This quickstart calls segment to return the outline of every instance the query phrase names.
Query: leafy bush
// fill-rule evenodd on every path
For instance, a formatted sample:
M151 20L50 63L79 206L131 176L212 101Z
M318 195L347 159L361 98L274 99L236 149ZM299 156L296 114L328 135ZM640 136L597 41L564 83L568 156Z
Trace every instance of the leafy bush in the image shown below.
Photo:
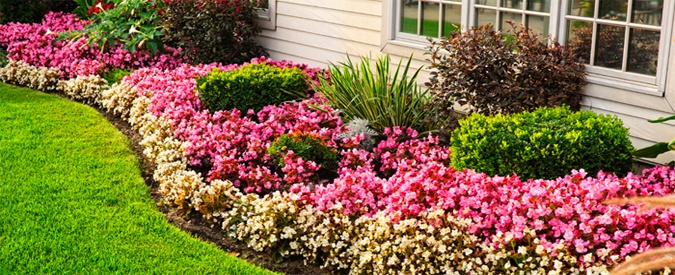
M265 54L264 50L254 40L255 36L259 34L261 30L255 21L258 16L256 9L256 1L242 0L165 0L165 6L162 12L167 41L177 47L184 49L184 54L192 59L193 64L205 64L213 62L219 62L223 64L240 64L249 60L254 57L258 57Z
M410 64L412 60L412 55L401 72L402 60L393 73L390 69L391 60L388 54L377 59L375 71L372 70L370 58L362 56L360 64L354 64L348 56L347 61L338 65L331 64L329 68L330 81L325 78L320 80L320 85L315 85L316 90L321 92L326 98L332 107L341 111L342 116L348 121L358 118L368 120L372 128L379 133L383 132L386 127L406 126L422 132L434 129L425 123L433 114L433 110L427 107L429 97L427 91L422 91L416 82L416 78L421 68L416 71L409 77Z
M87 39L89 46L97 45L102 51L109 47L114 48L117 43L122 44L124 49L132 53L139 49L144 48L149 50L154 54L163 49L163 44L162 40L164 33L161 25L158 10L162 8L162 0L126 0L124 1L116 1L116 6L108 10L100 9L93 13L91 24L86 25L84 29L65 33L59 35L59 39L69 39L76 40L83 37Z
M74 3L70 0L2 0L0 3L0 24L4 24L10 22L35 23L40 22L44 15L51 11L72 11L75 7Z
M307 91L309 87L302 71L296 68L281 68L265 64L249 64L239 68L227 71L221 71L217 68L206 76L198 79L198 87L200 100L207 109L213 112L221 110L228 110L236 108L243 111L251 109L257 112L267 105L276 104L295 99L291 94L283 91Z
M125 76L129 75L134 71L130 70L127 70L119 68L115 68L111 70L102 74L102 78L106 80L107 81L109 85L120 82Z
M511 115L486 116L481 114L473 114L459 122L461 126L452 133L452 165L459 169L469 168L492 175L508 176L514 173L525 179L533 178L551 179L566 175L573 169L584 169L590 173L596 173L600 170L614 172L624 176L631 168L631 152L633 148L628 138L628 129L622 126L621 121L615 117L599 115L591 111L572 112L568 107L554 108L547 108Z
M268 152L273 158L277 160L277 164L281 167L285 166L284 160L289 151L293 151L294 154L307 161L313 161L325 168L330 169L335 169L337 166L339 158L338 152L333 148L328 147L325 138L317 134L298 132L288 134L284 134L274 140L269 147Z
M549 45L542 43L536 34L524 27L516 28L511 36L494 30L490 25L476 27L466 32L452 32L449 38L438 41L432 41L428 51L431 56L431 67L434 71L428 85L433 95L432 102L438 108L440 117L449 117L453 115L455 103L468 107L470 112L476 112L484 114L514 113L546 106L552 107L567 105L574 110L580 109L580 90L585 84L584 65L576 60L571 51L565 51L564 47L554 42Z
M9 61L7 57L8 53L7 51L0 48L0 68L5 67L8 63Z

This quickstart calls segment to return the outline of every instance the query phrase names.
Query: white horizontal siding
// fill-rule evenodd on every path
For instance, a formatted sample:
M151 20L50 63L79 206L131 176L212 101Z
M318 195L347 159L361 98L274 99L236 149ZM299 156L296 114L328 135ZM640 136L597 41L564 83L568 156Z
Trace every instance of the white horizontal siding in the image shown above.
M291 59L291 57L299 57L291 61L300 62L300 58L313 66L326 67L330 62L335 63L344 61L348 53L353 57L370 55L377 56L380 52L380 47L382 24L382 1L346 0L335 1L321 0L277 0L276 30L265 30L258 39L259 43L266 48L271 57L275 59Z
M394 63L413 54L414 58L412 65L414 69L422 67L422 71L417 80L422 85L430 76L424 46L388 41L386 32L389 27L383 0L277 0L276 30L264 30L259 39L260 43L274 59L287 60L325 68L330 63L345 62L347 52L353 60L361 56L370 55L374 58L383 53L391 54ZM624 125L630 129L630 137L636 147L640 148L659 141L668 141L675 136L675 123L651 124L647 120L674 114L675 88L675 43L671 43L668 76L666 86L665 97L655 94L648 94L596 84L589 84L584 89L583 108L593 110L599 113L616 115L624 121ZM662 163L675 158L675 154L668 154L656 160Z

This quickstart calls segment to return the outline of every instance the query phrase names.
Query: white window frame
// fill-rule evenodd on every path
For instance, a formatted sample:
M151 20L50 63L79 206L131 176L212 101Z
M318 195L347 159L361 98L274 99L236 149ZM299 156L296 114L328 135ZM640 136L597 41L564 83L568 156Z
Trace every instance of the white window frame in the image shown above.
M264 9L258 9L258 23L263 29L274 30L276 29L276 0L268 0L268 8Z
M622 70L613 69L594 66L586 66L589 82L653 95L664 96L665 91L670 45L675 38L672 33L675 8L675 0L664 0L660 33L660 44L658 59L657 71L655 76L626 72L624 63ZM390 11L388 43L420 49L424 49L429 44L426 37L400 32L401 24L402 1L398 0L389 1ZM551 0L549 19L549 33L555 38L566 38L566 20L576 18L567 14L570 0ZM462 28L473 27L476 17L476 8L487 8L495 10L510 11L528 15L545 15L540 12L509 8L479 5L476 0L461 0L461 20ZM444 0L421 0L432 3L440 3ZM651 29L641 24L639 29ZM599 22L608 23L600 19L595 19ZM634 23L626 23L629 27ZM442 18L440 14L440 9L438 18ZM560 41L562 45L566 41ZM625 59L627 54L623 53ZM417 9L421 9L420 4ZM622 25L626 25L625 21Z

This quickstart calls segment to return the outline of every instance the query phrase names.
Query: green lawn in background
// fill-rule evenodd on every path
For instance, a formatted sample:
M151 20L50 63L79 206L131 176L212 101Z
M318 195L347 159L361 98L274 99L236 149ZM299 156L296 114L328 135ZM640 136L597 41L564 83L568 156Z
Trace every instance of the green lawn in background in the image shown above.
M269 272L227 254L216 247L192 237L169 224L150 198L149 189L142 178L137 159L126 138L93 108L52 95L0 83L0 274L242 274L269 274Z
M439 25L439 20L424 20L423 22L421 35L434 38L438 37ZM417 34L417 19L404 17L402 22L401 31L405 33ZM458 30L461 24L457 23L449 22L443 22L443 36L449 36L450 33Z

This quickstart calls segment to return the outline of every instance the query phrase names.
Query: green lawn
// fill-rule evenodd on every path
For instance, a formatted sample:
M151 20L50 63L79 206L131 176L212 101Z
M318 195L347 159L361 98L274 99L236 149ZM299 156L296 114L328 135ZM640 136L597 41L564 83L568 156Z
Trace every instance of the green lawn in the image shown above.
M126 138L94 109L56 96L0 83L0 274L256 274L270 273L226 254L214 245L201 242L169 224L150 198L149 191L142 178L137 159Z

